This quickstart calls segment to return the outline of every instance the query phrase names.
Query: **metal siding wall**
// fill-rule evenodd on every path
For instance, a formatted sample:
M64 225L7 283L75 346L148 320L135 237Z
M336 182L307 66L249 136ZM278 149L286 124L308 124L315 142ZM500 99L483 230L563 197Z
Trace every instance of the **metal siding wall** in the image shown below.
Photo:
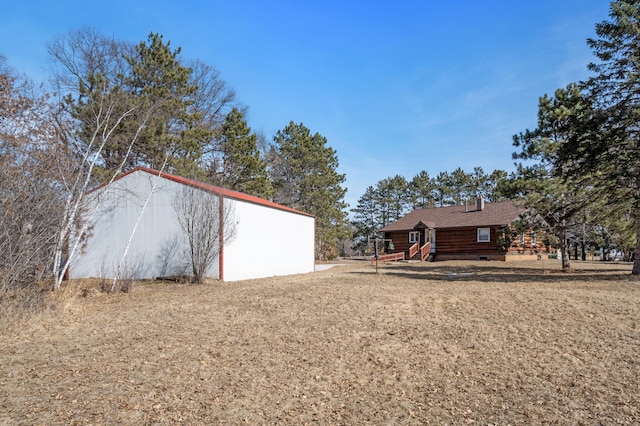
M126 262L135 273L136 278L153 278L162 274L169 275L183 271L188 262L183 253L187 245L186 239L178 223L173 203L180 193L183 185L138 170L114 182L112 189L108 191L100 213L96 219L92 236L89 240L84 254L78 254L71 267L71 278L104 277L112 277L121 258L132 230L154 182L158 182L156 190L152 196L139 223L128 253ZM163 269L164 259L175 242L174 256L168 271ZM218 278L218 263L216 259L207 275L213 278Z
M236 238L224 248L224 281L230 281L313 272L315 267L314 254L314 234L315 218L275 209L242 201L226 199L225 204L232 205L236 220Z

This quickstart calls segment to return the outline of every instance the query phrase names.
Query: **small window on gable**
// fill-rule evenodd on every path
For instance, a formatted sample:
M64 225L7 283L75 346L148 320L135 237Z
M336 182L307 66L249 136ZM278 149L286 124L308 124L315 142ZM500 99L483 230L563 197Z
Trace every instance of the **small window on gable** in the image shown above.
M477 241L480 242L489 242L490 240L490 228L478 228L477 231Z
M409 243L414 243L418 242L419 234L419 232L417 231L411 231L413 232L409 232Z

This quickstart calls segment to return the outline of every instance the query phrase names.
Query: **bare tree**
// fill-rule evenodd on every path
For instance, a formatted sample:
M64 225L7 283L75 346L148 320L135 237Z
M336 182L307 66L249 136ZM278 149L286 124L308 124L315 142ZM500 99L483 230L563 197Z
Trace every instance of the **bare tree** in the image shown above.
M122 76L127 74L129 66L124 57L127 53L131 54L133 48L131 44L102 35L96 29L85 26L64 35L56 35L47 46L48 52L52 59L51 81L55 89L61 93L68 94L74 98L82 96L79 92L81 86L83 85L91 89L92 83L90 76L101 75L113 81L117 81Z
M198 88L190 98L189 112L195 113L197 119L193 126L208 131L204 133L210 139L200 141L203 166L207 166L214 161L215 155L220 149L220 143L221 129L227 115L235 107L245 115L248 107L241 105L237 100L236 93L221 77L220 72L217 68L196 60L189 63L189 67L192 71L190 78L190 83Z
M235 216L232 206L224 202L223 194L217 194L186 186L175 200L174 205L179 223L188 241L187 256L191 262L193 278L196 284L201 284L203 279L224 246L231 242L236 236Z
M53 126L49 118L53 112L46 96L26 78L17 75L8 65L4 57L0 56L0 327L4 327L42 307L45 297L38 282L48 277L50 272L53 237L62 212L61 206L62 192L57 180L52 178L52 171L61 169L68 175L69 153L59 142L57 127Z
M246 113L246 107L240 107L236 99L236 92L222 80L219 70L198 60L194 60L189 65L192 71L190 78L191 83L198 88L192 96L192 103L190 109L198 113L199 119L196 124L203 128L215 129L220 127L229 111L234 107Z
M24 285L43 278L49 264L51 233L60 214L60 191L56 181L51 178L51 171L61 164L67 164L67 152L57 144L57 134L46 118L51 111L45 97L39 94L29 81L16 77L0 56L0 286Z

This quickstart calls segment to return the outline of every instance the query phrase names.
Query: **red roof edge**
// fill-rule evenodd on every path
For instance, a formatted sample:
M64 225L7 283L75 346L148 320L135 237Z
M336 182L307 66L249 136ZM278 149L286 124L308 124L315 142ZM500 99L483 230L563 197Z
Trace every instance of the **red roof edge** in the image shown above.
M314 217L314 215L297 210L259 197L236 191L226 189L202 182L149 168L141 166L138 166L130 170L121 174L114 178L113 182L121 179L137 171L141 171L161 177L179 183L203 190L215 194L220 194L226 197L259 205L298 214L310 217ZM103 183L88 192L93 192L107 185L109 183Z

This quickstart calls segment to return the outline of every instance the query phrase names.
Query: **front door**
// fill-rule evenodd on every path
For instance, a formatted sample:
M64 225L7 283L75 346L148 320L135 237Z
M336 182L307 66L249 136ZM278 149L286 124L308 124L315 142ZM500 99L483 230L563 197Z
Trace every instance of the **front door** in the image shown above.
M431 248L431 253L435 253L436 251L436 231L435 229L431 229L429 233L430 233L429 238L430 236Z

